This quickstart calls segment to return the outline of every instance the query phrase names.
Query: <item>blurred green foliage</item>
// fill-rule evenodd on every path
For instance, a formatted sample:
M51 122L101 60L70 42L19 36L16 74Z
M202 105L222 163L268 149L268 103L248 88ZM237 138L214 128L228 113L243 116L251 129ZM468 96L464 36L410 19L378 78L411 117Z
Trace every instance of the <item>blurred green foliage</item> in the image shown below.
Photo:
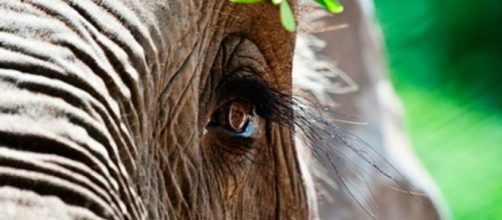
M389 0L375 0L376 11L385 36L388 55L390 76L404 104L407 114L407 125L414 145L419 156L438 184L444 194L454 219L459 220L502 220L502 0L480 0L476 1L458 0L419 0L411 1Z

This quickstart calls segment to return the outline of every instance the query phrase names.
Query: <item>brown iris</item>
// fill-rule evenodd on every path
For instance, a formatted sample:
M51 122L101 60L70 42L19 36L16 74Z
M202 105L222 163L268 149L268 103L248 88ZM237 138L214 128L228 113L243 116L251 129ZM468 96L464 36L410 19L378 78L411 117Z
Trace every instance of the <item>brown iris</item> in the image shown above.
M213 116L213 121L222 126L234 132L242 132L246 126L252 114L252 105L244 100L236 99L229 102L219 109Z
M239 100L235 100L231 102L228 117L229 126L234 130L237 131L242 131L242 130L248 121L249 120L250 108L250 104L246 102Z

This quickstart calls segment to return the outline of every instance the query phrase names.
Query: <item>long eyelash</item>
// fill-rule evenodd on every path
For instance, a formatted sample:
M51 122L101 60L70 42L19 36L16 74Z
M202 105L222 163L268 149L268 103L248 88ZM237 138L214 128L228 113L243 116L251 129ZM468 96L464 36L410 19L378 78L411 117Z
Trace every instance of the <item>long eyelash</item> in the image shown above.
M406 179L398 169L374 148L356 136L332 122L328 121L322 117L320 109L310 101L279 90L260 79L250 76L230 78L219 88L220 94L226 94L227 99L238 98L245 98L256 107L256 113L267 121L274 122L291 129L310 150L318 161L327 160L331 167L334 176L342 186L367 215L373 219L378 219L378 211L373 193L366 180L366 176L370 176L369 169L375 170L385 178L397 185L404 192L413 197L417 195L411 188L400 182L397 178ZM361 165L354 166L352 157L359 157L370 169L360 168L353 168ZM366 193L369 201L364 200ZM395 173L398 178L389 173ZM383 161L377 164L375 161Z
M261 117L271 122L275 122L284 125L293 126L294 113L292 107L291 95L282 92L262 80L252 76L247 76L241 77L237 76L225 81L218 89L220 97L225 96L224 100L230 100L236 98L245 99L255 106L255 112Z
M366 176L371 176L371 170L375 170L385 178L389 180L398 186L411 197L418 195L411 188L398 180L398 178L407 179L398 169L374 148L356 136L332 122L328 121L322 117L319 110L317 111L309 101L301 98L294 97L293 101L295 133L306 147L311 150L317 161L325 160L331 166L334 176L348 193L367 215L373 219L378 219L378 210L373 193L366 180ZM355 157L359 158L366 163L368 169L353 159ZM369 196L369 201L364 199Z

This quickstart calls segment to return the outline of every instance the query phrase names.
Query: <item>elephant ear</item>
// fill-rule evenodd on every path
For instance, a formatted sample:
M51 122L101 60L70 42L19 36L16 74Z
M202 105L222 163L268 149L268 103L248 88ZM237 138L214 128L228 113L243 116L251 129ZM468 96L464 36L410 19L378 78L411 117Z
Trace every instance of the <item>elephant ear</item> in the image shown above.
M313 95L316 100L325 105L332 103L336 103L332 99L332 95L337 95L357 92L359 87L351 77L337 66L335 61L331 60L319 55L319 52L326 47L326 43L312 34L327 31L333 31L349 27L345 24L331 26L327 26L323 19L330 14L321 10L316 10L316 5L310 1L300 1L299 10L299 29L296 41L296 46L293 61L293 84L296 94L306 94Z
M334 102L333 95L350 93L358 91L358 85L345 73L328 60L316 56L315 51L323 47L324 43L311 34L302 33L298 35L293 68L293 77L295 117L296 145L307 159L306 163L314 181L316 195L321 196L318 201L332 201L340 198L332 198L333 192L341 192L360 208L370 219L379 219L380 214L375 197L378 193L375 185L376 180L385 182L388 187L402 192L412 197L416 195L408 185L399 180L407 179L379 151L340 125L340 122L355 125L364 125L364 123L357 122L352 118L337 113L333 115Z
M325 44L323 41L310 34L304 33L300 33L297 38L293 66L293 84L297 94L302 93L309 93L314 96L315 99L326 105L330 105L330 103L335 103L331 96L335 95L351 93L358 91L359 87L351 77L345 72L336 66L333 61L330 61L322 57L316 56L316 52L323 48Z

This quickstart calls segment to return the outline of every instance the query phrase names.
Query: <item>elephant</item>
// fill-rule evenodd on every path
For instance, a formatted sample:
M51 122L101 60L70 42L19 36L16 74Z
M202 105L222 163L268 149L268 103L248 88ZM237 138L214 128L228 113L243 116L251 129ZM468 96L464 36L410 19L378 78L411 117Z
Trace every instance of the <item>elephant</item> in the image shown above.
M318 218L314 184L305 156L309 150L295 143L295 138L300 132L306 140L320 138L314 134L320 119L307 112L305 117L297 117L304 109L294 109L299 106L292 97L292 64L296 35L282 28L278 6L266 1L256 4L238 4L223 0L0 0L0 219L314 219ZM289 1L294 8L296 1Z
M7 1L0 1L0 208L0 219L307 219L311 215L308 196L290 129L274 120L288 114L288 108L277 107L288 96L278 96L277 91L288 91L291 86L291 65L295 34L283 29L278 17L280 9L271 3L249 4L236 4L226 0L109 0L105 1L57 0Z

